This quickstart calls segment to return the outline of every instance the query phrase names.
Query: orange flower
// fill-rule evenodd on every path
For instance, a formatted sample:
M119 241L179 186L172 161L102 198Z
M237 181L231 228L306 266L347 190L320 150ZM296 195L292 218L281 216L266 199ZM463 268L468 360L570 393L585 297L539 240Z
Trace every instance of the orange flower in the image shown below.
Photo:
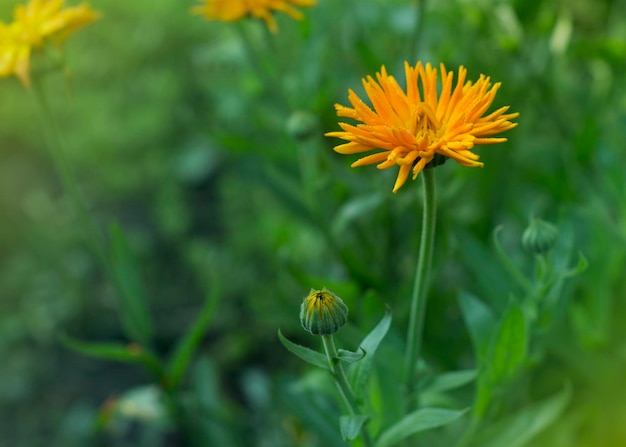
M201 0L203 5L192 8L192 12L196 14L203 15L207 18L219 20L227 22L239 20L248 15L257 18L263 19L266 23L271 32L277 32L278 28L275 20L272 14L273 11L279 11L287 14L296 20L300 20L303 16L301 12L291 5L306 7L314 6L317 0Z
M24 86L28 87L30 83L30 55L33 49L41 47L48 41L60 44L76 31L97 19L99 15L86 4L63 9L64 0L30 0L29 4L16 6L14 13L14 21L8 25L0 22L0 78L15 74Z
M506 113L509 107L505 106L485 115L491 104L501 83L491 84L490 78L483 75L474 83L466 80L467 71L462 65L459 69L456 84L453 89L453 72L448 72L441 63L441 93L437 94L438 71L429 64L424 67L420 61L414 68L405 62L407 88L405 93L392 76L388 75L384 65L374 80L370 75L362 82L374 110L367 105L350 88L348 98L353 108L336 104L337 116L353 119L362 123L355 125L339 123L343 131L327 132L326 136L340 138L349 142L335 147L335 151L342 154L353 154L381 150L355 161L351 166L355 167L377 163L377 169L384 169L398 165L399 171L393 190L394 194L405 183L411 171L414 179L433 159L437 154L450 158L465 166L475 167L484 165L472 150L475 145L500 143L508 139L500 137L496 138L490 136L512 129L518 124L508 121L517 117L519 113Z

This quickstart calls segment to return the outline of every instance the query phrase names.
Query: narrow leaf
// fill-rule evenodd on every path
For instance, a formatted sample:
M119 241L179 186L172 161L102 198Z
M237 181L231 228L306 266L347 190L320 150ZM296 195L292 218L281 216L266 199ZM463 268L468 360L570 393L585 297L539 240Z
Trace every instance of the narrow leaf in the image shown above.
M153 334L153 324L136 262L121 228L117 223L113 223L110 227L109 235L111 240L112 250L112 266L115 286L118 292L122 325L126 334L130 339L143 344L148 344Z
M353 363L357 362L361 360L366 356L366 352L362 349L356 352L349 351L347 350L339 349L337 358L342 361L349 363Z
M562 274L562 278L567 278L575 276L581 273L586 270L589 264L587 259L582 252L579 252L578 262L576 266L569 269Z
M365 390L373 362L375 353L379 345L389 329L391 322L391 314L388 310L385 315L377 325L365 337L358 348L365 353L365 357L361 361L349 365L348 370L348 375L350 383L356 395L357 399L361 397L364 390Z
M521 307L513 302L505 314L492 338L488 355L480 376L474 407L474 415L479 418L484 416L490 404L493 394L493 390L516 374L526 358L528 346L528 327Z
M330 369L327 359L325 355L306 347L294 343L284 337L279 328L278 335L281 342L286 349L298 357L306 362L324 369Z
M555 421L560 416L570 400L571 394L570 387L566 387L560 392L553 396L533 405L529 406L514 414L492 425L483 432L479 437L476 444L482 447L522 447L535 436Z
M424 408L411 413L406 416L397 423L382 433L376 443L376 447L390 447L396 445L403 440L411 435L431 429L447 425L459 419L467 410L454 410L435 408Z
M177 346L168 363L168 368L169 378L172 386L176 387L182 379L192 359L194 354L206 331L211 321L218 303L221 289L217 282L214 282L206 298L199 315L194 323L183 335L179 341Z
M425 390L425 392L439 392L451 390L459 388L468 384L475 380L478 374L478 371L474 369L462 370L445 373L435 376Z
M496 320L494 315L490 308L476 297L463 291L458 295L458 299L465 322L474 348L476 359L481 366L488 350L491 337L496 325Z
M369 417L365 415L346 415L340 417L340 427L342 436L344 440L349 441L354 440L358 436L362 426Z
M59 338L65 346L74 351L90 357L126 363L142 364L159 375L160 368L158 360L148 351L136 344L102 343L80 341L64 334Z
M490 351L490 358L487 368L487 374L488 380L491 385L496 385L509 378L516 373L526 357L528 346L528 330L525 318L521 307L516 304L512 304L500 324L494 339Z
M363 215L369 214L379 206L383 201L383 194L368 194L358 197L356 197L346 202L339 210L336 214L333 224L332 230L334 235L340 236L346 229L351 228L352 223Z

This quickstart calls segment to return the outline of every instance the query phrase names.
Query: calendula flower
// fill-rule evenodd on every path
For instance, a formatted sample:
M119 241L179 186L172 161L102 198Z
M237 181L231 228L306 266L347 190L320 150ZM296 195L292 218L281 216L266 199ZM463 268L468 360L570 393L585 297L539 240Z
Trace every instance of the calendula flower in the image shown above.
M30 56L32 52L49 42L57 44L61 44L74 32L97 19L99 15L86 4L64 8L64 0L31 0L28 4L15 6L14 15L14 22L7 24L0 22L0 77L16 75L25 87L30 87Z
M272 32L278 32L278 27L272 13L275 11L283 12L297 20L302 19L303 14L293 6L309 7L316 5L316 0L201 0L203 4L192 8L192 12L196 14L202 15L209 19L218 20L227 22L239 20L247 16L251 16L255 18L263 19Z
M404 184L412 171L414 180L423 169L434 165L433 159L437 156L450 158L465 166L474 167L483 165L472 150L475 145L505 142L506 138L492 136L508 130L518 125L509 121L517 117L519 113L506 113L510 107L506 106L486 114L501 84L497 83L492 85L489 77L481 75L476 82L466 81L467 71L462 65L459 69L456 84L453 88L454 73L446 70L443 64L440 65L441 79L441 92L437 94L438 71L429 64L424 65L419 61L414 68L405 62L406 92L402 89L394 78L388 74L384 66L374 79L370 76L363 80L364 89L374 108L367 106L350 88L348 98L353 107L336 104L337 115L360 121L357 125L339 123L343 131L329 132L325 135L349 141L334 148L337 153L350 154L377 151L352 163L352 167L374 164L381 170L398 165L399 171L393 190L394 194Z

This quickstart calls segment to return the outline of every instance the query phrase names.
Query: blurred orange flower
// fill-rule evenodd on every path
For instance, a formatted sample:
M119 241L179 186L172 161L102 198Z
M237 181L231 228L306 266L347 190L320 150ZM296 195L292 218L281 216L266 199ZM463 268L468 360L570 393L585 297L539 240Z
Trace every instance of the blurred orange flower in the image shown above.
M224 21L236 21L248 15L257 18L263 19L266 23L271 32L278 32L278 27L272 13L274 11L279 11L287 14L297 20L302 19L302 13L293 6L309 7L316 5L316 0L200 0L204 4L192 8L192 12L196 14L203 15L207 18Z
M508 139L500 137L496 138L490 136L512 129L518 124L510 122L520 113L506 113L509 107L505 106L485 115L491 104L501 83L491 84L490 78L483 75L474 83L466 80L467 71L462 65L459 69L456 85L453 89L453 72L448 72L441 63L441 92L437 94L438 71L429 64L424 65L419 61L414 68L405 62L407 88L405 93L392 76L388 75L384 65L375 80L370 76L362 80L365 90L375 110L366 105L351 88L348 97L352 108L336 104L337 116L353 119L362 123L355 125L339 123L343 131L327 132L326 136L339 138L349 142L334 147L335 151L342 154L351 154L382 150L355 161L351 166L355 167L377 163L377 169L384 169L398 165L399 171L393 190L394 194L405 183L412 170L413 180L432 161L436 154L453 159L464 166L484 166L472 149L475 145L500 143Z
M33 49L41 47L48 42L59 44L63 43L72 33L96 20L99 16L86 3L73 7L63 8L64 0L30 0L27 5L17 5L14 11L14 22L7 24L0 22L0 77L7 77L15 74L25 87L30 87L30 55Z

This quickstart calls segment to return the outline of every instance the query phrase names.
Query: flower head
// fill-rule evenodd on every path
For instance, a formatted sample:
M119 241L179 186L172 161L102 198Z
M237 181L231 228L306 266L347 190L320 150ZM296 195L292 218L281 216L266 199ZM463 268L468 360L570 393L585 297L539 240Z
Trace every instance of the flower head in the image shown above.
M437 94L438 71L429 64L424 65L419 61L414 68L405 62L406 92L402 89L394 78L388 74L384 66L374 79L370 76L363 80L363 85L374 109L366 105L351 88L348 97L352 107L336 104L337 115L360 121L357 125L339 123L343 131L327 132L326 136L341 138L349 142L334 147L335 151L342 154L352 154L380 150L356 161L350 166L354 167L377 163L377 168L384 169L398 165L399 171L393 190L394 194L404 184L412 171L413 179L432 162L436 155L451 158L465 166L483 166L477 154L471 151L475 145L505 142L506 138L491 136L510 129L518 125L509 120L518 117L518 113L506 113L509 107L502 107L486 115L501 83L491 84L490 78L482 74L476 82L466 81L467 71L462 65L459 69L456 84L453 88L453 74L440 65L441 79L441 92Z
M325 288L321 290L310 289L309 296L305 297L301 305L300 318L303 328L312 334L317 335L330 335L336 333L339 329L345 325L347 321L348 309L343 300L333 293Z
M15 6L14 15L14 21L9 24L0 23L0 77L16 75L25 87L30 86L30 55L33 50L43 46L47 42L61 44L74 32L97 19L99 15L86 4L82 4L74 7L63 8L64 0L30 0L28 4Z
M291 5L306 7L314 6L317 0L200 0L204 4L192 8L192 12L196 14L203 15L207 18L229 22L239 20L248 15L265 21L269 29L273 32L277 32L278 28L272 13L277 10L284 13L299 21L303 16L301 12Z
M527 251L536 255L541 255L546 253L552 249L558 240L559 232L558 228L550 223L535 217L532 217L528 226L524 231L522 235L522 245Z

